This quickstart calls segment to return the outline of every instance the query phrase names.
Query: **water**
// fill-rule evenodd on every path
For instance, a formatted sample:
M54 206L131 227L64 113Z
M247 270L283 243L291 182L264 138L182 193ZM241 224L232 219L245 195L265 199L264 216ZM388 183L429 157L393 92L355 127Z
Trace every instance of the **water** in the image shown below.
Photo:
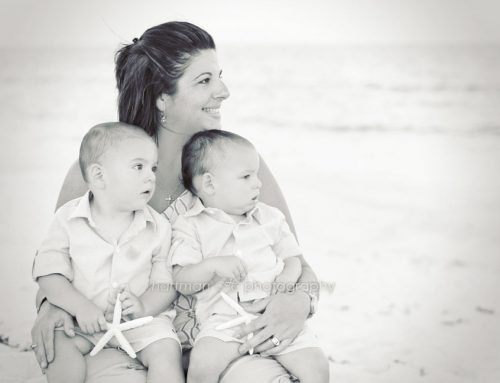
M219 54L225 80L232 94L224 107L225 128L233 130L242 125L253 126L257 129L298 127L339 132L366 131L409 131L418 133L477 132L500 133L500 46L384 46L220 46ZM31 49L0 49L0 79L2 86L0 96L2 120L14 126L19 133L30 137L61 136L80 137L93 123L116 118L112 47L55 47ZM9 129L5 126L1 129L3 137Z
M293 126L342 132L363 131L462 132L500 132L500 47L475 46L463 47L371 47L356 46L334 47L290 47L274 47L250 49L242 48L224 50L224 64L234 97L232 107L236 110L234 120L284 127Z

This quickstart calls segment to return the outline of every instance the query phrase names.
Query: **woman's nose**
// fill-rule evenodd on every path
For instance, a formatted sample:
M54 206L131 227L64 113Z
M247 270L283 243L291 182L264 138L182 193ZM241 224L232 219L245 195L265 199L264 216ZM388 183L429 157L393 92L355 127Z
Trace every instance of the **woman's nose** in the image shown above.
M227 87L224 82L220 78L217 88L214 93L214 98L221 99L219 100L224 100L228 98L230 95L229 91Z

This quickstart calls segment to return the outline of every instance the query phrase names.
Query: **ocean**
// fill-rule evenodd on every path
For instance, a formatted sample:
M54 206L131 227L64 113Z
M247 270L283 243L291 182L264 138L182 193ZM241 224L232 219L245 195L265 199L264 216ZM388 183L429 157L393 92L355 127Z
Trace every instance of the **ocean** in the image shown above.
M460 132L467 133L500 133L500 46L220 46L218 50L224 78L232 94L224 107L225 128L233 130L242 124L253 125L257 129L296 127L346 133L357 131L436 133ZM81 133L94 122L116 119L112 47L51 47L47 48L0 48L1 113L4 121L13 122L24 131L35 125L44 124L30 134L48 134L52 131L61 134Z

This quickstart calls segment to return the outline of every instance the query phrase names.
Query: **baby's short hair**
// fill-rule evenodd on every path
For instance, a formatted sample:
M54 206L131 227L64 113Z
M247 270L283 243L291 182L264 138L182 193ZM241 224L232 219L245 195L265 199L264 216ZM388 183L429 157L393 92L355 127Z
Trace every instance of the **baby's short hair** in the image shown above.
M242 136L226 131L213 129L211 130L201 131L193 135L184 146L182 152L182 179L184 187L195 195L197 194L193 182L194 176L202 175L210 171L213 166L216 159L216 155L220 157L224 155L225 147L230 144L241 144L253 147L252 143Z
M87 132L82 141L79 154L79 163L82 175L85 181L88 182L87 169L91 164L98 163L100 158L109 148L126 139L131 138L139 138L154 141L142 128L132 125L119 122L109 122L97 125L93 127Z

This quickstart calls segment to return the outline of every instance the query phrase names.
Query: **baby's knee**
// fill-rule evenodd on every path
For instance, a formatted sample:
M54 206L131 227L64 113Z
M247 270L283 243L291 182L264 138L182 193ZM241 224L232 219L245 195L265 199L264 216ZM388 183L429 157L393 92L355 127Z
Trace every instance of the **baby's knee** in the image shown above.
M318 364L316 371L316 376L314 380L316 382L322 382L327 383L329 382L330 374L329 365L328 361L325 356L325 358L321 358L321 359Z
M200 347L200 344L193 348L191 352L188 371L191 378L207 376L217 376L224 370L225 366L221 366L221 359L219 358L217 353L210 349L205 347Z
M180 366L181 358L181 349L178 343L173 339L168 338L158 340L152 343L146 347L138 353L139 358L146 368L152 366L150 365L163 366L161 365L167 366L172 363L179 364Z
M57 352L58 350L60 354L65 353L69 351L77 351L84 355L88 353L92 347L92 344L86 339L81 336L77 335L70 337L66 335L64 331L58 331L56 330L54 334L54 347Z
M325 355L321 353L311 363L307 363L307 368L303 371L304 375L300 380L305 382L324 383L328 383L329 381L330 374L328 361Z

